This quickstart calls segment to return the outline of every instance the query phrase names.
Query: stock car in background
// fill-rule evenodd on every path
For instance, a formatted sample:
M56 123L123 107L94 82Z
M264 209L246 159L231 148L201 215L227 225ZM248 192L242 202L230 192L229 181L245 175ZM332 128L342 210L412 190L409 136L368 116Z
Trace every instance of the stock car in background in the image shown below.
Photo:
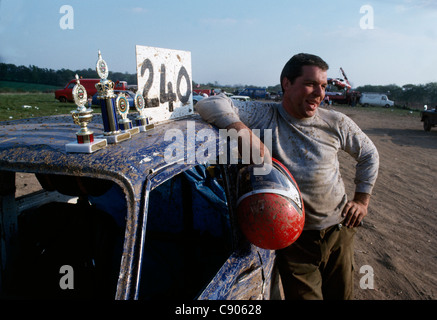
M133 136L129 140L110 145L92 154L65 152L65 144L75 140L78 127L72 123L71 116L55 116L0 122L0 220L2 233L0 251L0 297L11 299L53 298L60 299L92 298L101 299L216 299L270 299L278 296L280 282L274 267L275 252L254 246L242 234L236 223L235 210L236 165L199 163L188 164L180 159L172 162L165 161L164 154L167 146L175 141L164 141L164 134L171 129L177 129L187 135L187 121L194 123L196 132L206 128L216 133L218 143L218 130L196 116L159 123L152 129ZM34 174L41 186L41 191L16 198L15 193L17 176L22 172ZM89 127L97 134L103 130L101 118L96 113ZM200 146L201 141L179 146L188 152ZM68 279L74 275L74 285Z

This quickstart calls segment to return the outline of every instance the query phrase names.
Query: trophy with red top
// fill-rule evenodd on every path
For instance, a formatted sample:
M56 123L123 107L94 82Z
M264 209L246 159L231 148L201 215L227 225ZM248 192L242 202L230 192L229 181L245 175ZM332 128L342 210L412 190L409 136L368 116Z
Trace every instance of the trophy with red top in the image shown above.
M106 140L102 139L94 139L94 133L87 126L91 121L93 116L92 114L93 110L90 108L86 108L85 105L87 102L87 92L83 85L80 84L79 76L76 74L76 84L73 88L72 93L75 102L77 106L77 109L71 112L74 123L82 128L76 133L77 140L78 141L66 144L66 151L68 152L91 153L101 149L107 146Z

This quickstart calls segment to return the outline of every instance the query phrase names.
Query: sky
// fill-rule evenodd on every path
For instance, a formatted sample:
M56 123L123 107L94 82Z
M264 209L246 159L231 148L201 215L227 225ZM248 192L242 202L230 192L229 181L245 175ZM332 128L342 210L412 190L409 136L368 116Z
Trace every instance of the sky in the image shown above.
M130 0L0 0L0 62L58 70L63 68L73 70L95 68L99 49L112 72L136 73L136 61L135 46L139 45L187 51L191 51L192 78L197 83L217 83L221 85L240 85L273 86L279 84L279 76L284 65L294 54L305 52L319 55L329 64L328 77L342 78L341 67L354 87L365 85L410 84L423 84L437 81L437 0L381 0L377 1L355 0L262 0L153 0L148 1ZM62 10L66 4L70 10Z

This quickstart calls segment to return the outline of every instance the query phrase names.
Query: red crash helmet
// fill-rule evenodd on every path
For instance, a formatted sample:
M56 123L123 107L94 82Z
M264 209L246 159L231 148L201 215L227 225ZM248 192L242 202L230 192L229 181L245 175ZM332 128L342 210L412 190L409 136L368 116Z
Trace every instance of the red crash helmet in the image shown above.
M297 184L293 177L284 165L275 159L272 159L272 165L264 164L265 174L259 174L259 171L254 173L255 168L260 169L260 166L252 165L246 166L240 170L238 174L237 187L238 198L237 205L237 217L239 225L243 233L251 243L261 248L275 250L284 248L296 241L301 234L304 226L305 215L303 201Z

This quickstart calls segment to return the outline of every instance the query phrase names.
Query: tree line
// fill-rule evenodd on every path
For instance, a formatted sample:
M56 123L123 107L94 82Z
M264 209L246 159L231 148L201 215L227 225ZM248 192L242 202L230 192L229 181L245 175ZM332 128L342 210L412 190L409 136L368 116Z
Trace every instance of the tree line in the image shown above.
M76 70L63 69L57 70L42 68L32 65L27 67L22 65L20 67L13 64L0 63L0 81L10 81L50 85L60 87L64 87L70 80L74 79L76 74L83 78L98 78L96 70L89 68L88 69ZM130 84L137 84L137 78L136 74L132 74L117 72L111 72L110 70L108 78L115 81L126 81Z
M63 69L57 70L42 68L33 65L25 66L17 66L13 64L0 63L0 81L4 81L25 82L29 83L51 85L59 87L64 87L77 74L83 78L97 78L96 70L89 68L88 69L76 70ZM431 83L417 85L411 84L400 86L394 84L386 85L365 85L353 89L360 92L374 92L386 94L398 106L412 108L421 108L426 104L430 107L435 107L437 104L437 82L429 82ZM109 71L109 79L115 81L127 81L128 84L137 85L137 75L133 74ZM216 89L229 87L230 90L232 86L222 86L216 82L205 85ZM280 84L273 86L267 87L267 91L272 92L280 91ZM198 86L193 80L193 87ZM243 84L237 86L244 88Z

